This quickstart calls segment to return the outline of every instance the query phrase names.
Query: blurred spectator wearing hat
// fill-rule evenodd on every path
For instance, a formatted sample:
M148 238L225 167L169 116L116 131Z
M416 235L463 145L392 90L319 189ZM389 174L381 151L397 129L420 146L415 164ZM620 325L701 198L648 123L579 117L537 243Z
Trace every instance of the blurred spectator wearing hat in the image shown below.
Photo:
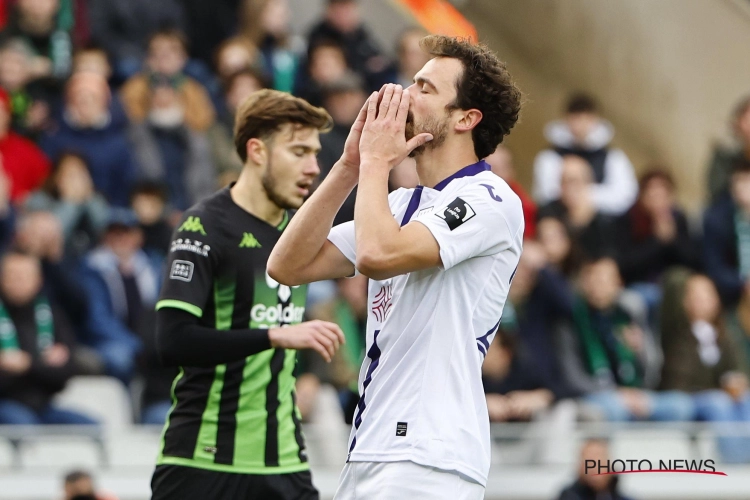
M537 206L531 197L516 179L515 172L515 167L511 151L503 145L499 145L495 151L484 160L491 166L493 173L505 180L514 192L518 195L521 200L525 223L524 234L524 239L530 239L535 237L536 231Z
M289 92L293 90L299 63L300 56L304 49L304 41L291 33L290 21L291 11L288 0L242 0L240 10L240 34L260 50L262 68L270 83L270 87L282 91Z
M119 206L127 205L129 191L136 174L135 165L131 154L127 136L129 124L124 115L113 112L110 90L106 80L102 75L91 72L80 72L74 74L67 83L63 111L52 126L40 138L40 146L51 158L56 158L64 152L73 151L85 158L88 165L95 189L103 195L109 203Z
M323 20L312 29L308 37L308 43L310 47L314 47L324 40L333 41L344 49L347 65L364 78L368 89L377 90L384 84L395 80L396 76L389 61L382 53L377 44L362 22L360 9L357 0L328 0Z
M53 396L64 388L67 381L75 373L71 355L74 348L73 333L63 313L43 292L43 280L40 262L36 257L12 251L5 254L0 263L0 383L0 424L95 424L93 419L74 411L55 407L52 403Z
M116 77L119 81L123 81L138 72L145 57L149 39L154 32L167 26L185 30L186 20L180 0L94 0L89 2L89 13L92 41L104 48L114 61Z
M184 121L186 126L193 131L206 132L215 121L215 111L210 97L205 87L185 72L188 61L187 41L183 33L173 29L163 29L153 34L149 40L145 70L126 81L121 90L122 99L128 116L133 123L140 124L148 119L156 87L164 87L165 83L173 88L184 111Z
M734 107L730 120L730 125L733 137L732 144L717 144L714 149L713 155L707 168L708 176L707 176L710 200L712 204L730 197L730 182L735 163L743 160L750 161L750 95L743 97Z
M247 67L232 74L224 82L224 112L220 114L219 118L209 131L208 137L211 144L212 156L216 169L219 187L224 187L238 178L243 166L234 146L233 137L234 121L236 112L240 104L252 93L268 86L268 82L260 71L253 67Z
M70 33L75 21L72 2L68 0L18 0L12 13L8 24L0 35L0 39L17 38L23 40L32 51L34 55L31 64L31 72L34 77L52 76L59 79L66 78L70 70L73 46Z
M11 130L12 110L9 96L4 90L0 89L0 164L10 184L10 200L14 203L20 202L32 191L40 186L44 181L49 173L50 167L49 161L42 151L32 142Z
M547 124L543 133L552 146L539 153L534 162L533 196L540 205L551 202L560 196L562 189L563 158L567 155L576 155L582 157L592 166L592 184L587 188L592 204L598 212L611 215L619 215L628 210L636 199L638 188L633 167L628 158L623 151L609 146L615 133L612 124L600 117L597 105L590 96L583 94L572 95L568 102L564 118Z
M146 313L153 308L157 297L159 282L159 270L156 263L143 251L143 234L135 214L129 209L115 208L110 211L110 218L99 246L86 256L83 273L83 282L87 290L90 310L87 331L89 343L103 359L108 373L127 383L134 373L136 357L142 346L140 331L149 326L145 324Z
M86 159L81 155L74 153L63 153L56 161L52 171L42 188L32 193L26 200L24 207L27 211L50 211L61 222L66 255L73 259L80 258L96 244L107 221L108 213L108 206L105 199L95 190Z
M179 210L184 210L205 196L213 192L215 187L215 174L208 135L203 129L195 129L189 125L187 102L181 98L180 84L160 74L153 74L151 80L149 94L150 99L148 113L145 121L134 123L131 129L131 139L140 169L139 174L140 178L164 184L168 189L168 196L173 206Z

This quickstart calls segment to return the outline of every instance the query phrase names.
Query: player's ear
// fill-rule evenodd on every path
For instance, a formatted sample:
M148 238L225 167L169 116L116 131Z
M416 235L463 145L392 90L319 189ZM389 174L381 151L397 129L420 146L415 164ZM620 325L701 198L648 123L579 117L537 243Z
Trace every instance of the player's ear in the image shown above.
M257 138L252 138L247 141L246 146L247 158L252 164L261 165L265 165L267 161L268 150L263 141Z
M460 110L460 116L458 122L456 123L455 130L457 132L467 132L473 130L481 121L483 117L481 111L474 109L470 109L468 110Z

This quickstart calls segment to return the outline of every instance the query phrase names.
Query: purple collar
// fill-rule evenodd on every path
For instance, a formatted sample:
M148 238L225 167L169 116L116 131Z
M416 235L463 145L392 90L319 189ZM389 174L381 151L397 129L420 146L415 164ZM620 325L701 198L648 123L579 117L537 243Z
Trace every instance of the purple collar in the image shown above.
M441 181L432 188L433 189L440 191L446 187L452 180L468 176L472 176L491 169L490 165L483 160L467 166L463 168Z

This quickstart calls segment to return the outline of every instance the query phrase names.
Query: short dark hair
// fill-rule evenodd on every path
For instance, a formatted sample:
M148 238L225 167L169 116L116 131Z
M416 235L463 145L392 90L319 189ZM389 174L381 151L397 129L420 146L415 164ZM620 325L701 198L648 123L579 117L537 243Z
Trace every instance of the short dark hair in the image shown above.
M485 45L473 43L466 39L437 35L430 35L421 40L420 45L432 56L458 59L462 63L464 70L456 85L457 94L456 99L448 109L477 109L482 112L483 117L479 124L471 131L476 156L481 159L489 156L509 133L518 120L522 102L522 94L512 79L504 63Z
M289 123L302 127L308 127L317 129L322 132L326 132L332 128L333 120L325 109L313 106L303 99L295 97L290 94L270 89L262 89L251 94L239 107L236 114L234 130L234 139L236 150L243 163L247 160L247 152L246 147L247 141L253 138L267 139L282 126Z
M130 193L130 201L132 202L138 195L153 196L159 198L163 203L167 203L169 197L167 187L161 182L150 180L142 180L135 184Z
M189 42L188 38L184 32L174 27L164 27L152 33L148 40L148 48L151 49L152 44L156 39L163 38L170 39L178 42L186 54L189 52Z
M81 470L75 470L66 474L64 478L64 483L67 484L74 483L80 480L85 479L92 479L91 474L85 471Z
M565 109L567 114L586 113L598 113L598 106L596 100L591 96L585 93L579 92L573 94L568 98Z

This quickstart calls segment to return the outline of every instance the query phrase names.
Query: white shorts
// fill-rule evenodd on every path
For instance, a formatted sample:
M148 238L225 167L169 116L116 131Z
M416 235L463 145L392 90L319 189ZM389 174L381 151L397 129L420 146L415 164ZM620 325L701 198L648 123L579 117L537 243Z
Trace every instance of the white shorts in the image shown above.
M424 466L408 461L398 462L350 462L345 465L341 474L339 484L334 500L441 500L483 500L485 491L485 487L461 474Z

